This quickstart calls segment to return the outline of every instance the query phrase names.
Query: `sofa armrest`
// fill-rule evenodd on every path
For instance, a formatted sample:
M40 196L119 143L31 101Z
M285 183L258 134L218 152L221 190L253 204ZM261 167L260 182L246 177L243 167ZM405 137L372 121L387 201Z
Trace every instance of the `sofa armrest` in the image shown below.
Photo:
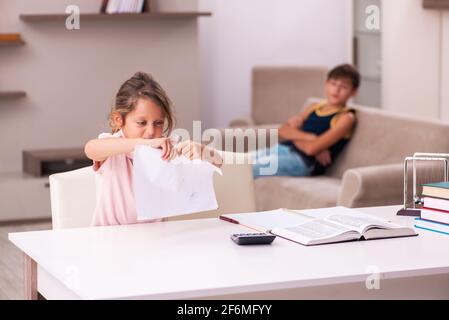
M396 205L403 204L403 194L404 190L403 186L404 168L402 163L400 164L391 164L379 165L355 168L347 170L344 174L342 180L341 188L338 200L338 205L349 207L358 207L375 206Z
M255 126L255 123L251 116L241 116L239 117L234 119L230 121L229 126L229 127L233 128L234 127L242 127L251 126Z

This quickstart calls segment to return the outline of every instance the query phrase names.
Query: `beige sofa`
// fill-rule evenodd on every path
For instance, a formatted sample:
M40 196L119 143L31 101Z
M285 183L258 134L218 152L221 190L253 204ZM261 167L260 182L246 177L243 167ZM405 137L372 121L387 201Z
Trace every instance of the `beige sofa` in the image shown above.
M340 205L351 207L403 204L403 161L406 156L410 156L417 152L428 152L445 153L449 152L449 124L438 121L424 120L417 117L406 116L392 113L373 108L354 105L357 112L357 125L352 139L324 175L312 177L264 177L256 179L255 183L256 197L256 206L258 210L267 210L282 207L298 209L325 207ZM307 104L321 99L314 98L307 100ZM246 129L250 127L246 126L241 128Z
M273 125L282 122L296 112L306 101L310 97L319 97L323 96L324 85L327 73L327 68L320 66L309 66L305 67L299 66L259 66L253 68L251 83L252 87L251 102L251 114L246 116L244 115L232 120L229 126L234 127L256 126L273 127Z
M403 159L417 152L449 152L449 124L391 113L375 108L355 105L358 121L354 135L350 142L323 176L311 177L265 177L255 180L256 200L257 210L266 210L283 207L296 209L326 207L340 205L351 207L403 204ZM292 102L292 98L299 94L286 91L303 91L302 83L312 83L303 79L297 80L296 87L292 84L282 87L269 81L277 82L282 76L272 77L273 72L281 73L287 70L286 68L269 68L256 71L266 80L253 82L253 97L265 96L270 103L258 104L253 100L252 108L264 111L252 110L252 119L246 122L241 118L231 122L232 128L277 128L281 123L269 124L270 119L285 119L299 111L301 107ZM323 99L311 98L303 102L303 106ZM242 132L234 135L234 146L238 137ZM291 97L291 99L275 99L280 96Z

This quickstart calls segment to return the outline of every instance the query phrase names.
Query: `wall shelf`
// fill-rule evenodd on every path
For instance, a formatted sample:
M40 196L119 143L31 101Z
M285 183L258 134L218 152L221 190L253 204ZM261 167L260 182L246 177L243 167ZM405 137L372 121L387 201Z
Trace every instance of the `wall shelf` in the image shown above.
M24 173L36 177L46 176L55 173L73 170L87 166L92 165L92 160L88 159L82 146L78 148L41 149L35 150L23 150L22 165Z
M20 34L16 33L10 33L4 34L6 33L0 33L0 47L13 46L19 46L25 44Z
M80 17L81 21L112 21L135 20L148 20L171 19L192 19L202 17L211 16L212 12L152 12L150 13L124 13L112 14L90 13L81 14ZM32 22L47 21L64 21L69 16L66 14L22 14L19 16L22 21Z
M423 8L426 9L449 9L449 0L423 0Z
M22 91L0 91L0 99L6 99L21 98L26 97L26 92Z
M26 43L22 40L20 40L10 41L0 40L0 47L7 47L20 46L25 44Z

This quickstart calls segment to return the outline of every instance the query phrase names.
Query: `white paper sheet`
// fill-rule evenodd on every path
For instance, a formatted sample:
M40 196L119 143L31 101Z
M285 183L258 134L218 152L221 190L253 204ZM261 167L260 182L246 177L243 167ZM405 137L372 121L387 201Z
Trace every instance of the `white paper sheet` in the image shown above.
M133 158L133 183L136 207L139 220L148 219L155 219L198 212L213 210L217 209L218 207L213 184L213 179L214 171L222 175L222 173L220 169L208 162L197 159L191 161L182 156L169 161L161 160L161 151L144 145L139 145L135 147Z

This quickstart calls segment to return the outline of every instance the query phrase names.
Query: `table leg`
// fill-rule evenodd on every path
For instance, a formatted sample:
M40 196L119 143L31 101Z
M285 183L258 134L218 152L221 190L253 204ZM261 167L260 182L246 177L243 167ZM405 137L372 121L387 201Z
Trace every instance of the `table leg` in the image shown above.
M24 295L25 300L38 300L37 283L37 265L35 261L30 257L27 254L23 253L23 273Z

